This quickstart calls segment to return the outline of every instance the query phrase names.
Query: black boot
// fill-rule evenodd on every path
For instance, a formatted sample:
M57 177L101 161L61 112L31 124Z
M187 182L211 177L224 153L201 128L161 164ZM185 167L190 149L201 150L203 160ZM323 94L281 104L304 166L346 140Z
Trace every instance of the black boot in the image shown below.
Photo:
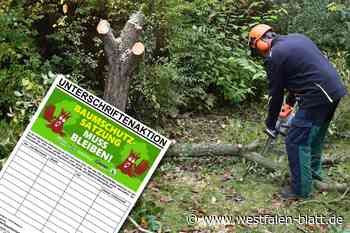
M312 178L313 180L317 180L322 182L323 181L323 177L313 172L312 174Z
M299 196L293 192L292 188L290 186L286 186L284 187L283 187L280 193L280 194L283 200L284 199L298 199L301 197Z

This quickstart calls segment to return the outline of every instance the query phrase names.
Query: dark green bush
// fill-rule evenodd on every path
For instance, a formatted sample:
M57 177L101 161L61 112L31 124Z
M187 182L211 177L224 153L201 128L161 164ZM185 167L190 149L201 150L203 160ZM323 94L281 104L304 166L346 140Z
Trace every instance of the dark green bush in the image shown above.
M350 46L346 39L350 36L350 3L345 1L342 4L341 1L319 0L304 0L301 4L290 3L290 13L288 20L289 25L288 30L290 32L299 32L307 35L319 45L320 47L329 51L342 50L350 51Z
M248 53L247 37L250 27L260 22L270 23L274 24L285 11L281 8L276 8L265 1L238 1L234 0L222 2L218 0L208 1L199 1L171 0L164 3L158 11L150 17L152 24L148 24L149 32L159 31L163 33L147 33L145 38L154 43L146 47L157 48L161 51L162 57L152 56L152 59L146 60L147 66L142 68L151 70L139 73L138 79L145 80L144 90L151 93L152 99L148 99L151 106L157 106L159 112L165 112L169 110L168 106L172 106L171 111L179 108L193 110L210 109L224 100L230 103L238 103L252 97L260 97L263 91L265 83L264 78L265 74L262 65L251 59ZM166 73L171 66L170 85L164 87L162 97L158 96L157 87L153 88L154 80L160 78L159 74ZM158 40L163 41L161 49L157 45ZM165 93L169 94L168 98L163 98ZM166 99L168 102L163 103L162 99ZM155 69L161 73L156 74ZM147 85L148 81L153 82ZM160 54L151 52L151 54Z
M0 14L0 85L1 89L0 96L0 157L7 155L10 150L30 118L38 106L46 88L50 81L41 75L48 71L49 66L41 57L39 53L39 49L36 45L35 37L37 36L37 32L32 29L32 20L25 17L25 15L21 7L7 10Z

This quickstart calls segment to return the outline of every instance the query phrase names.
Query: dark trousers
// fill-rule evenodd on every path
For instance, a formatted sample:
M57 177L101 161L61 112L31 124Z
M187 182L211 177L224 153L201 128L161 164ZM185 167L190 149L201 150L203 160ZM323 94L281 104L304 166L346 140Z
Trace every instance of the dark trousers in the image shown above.
M292 189L298 196L306 198L312 193L313 179L320 179L321 175L321 162L324 139L338 103L338 100L336 103L324 105L308 109L299 109L292 121L286 140L286 146L288 157L292 183Z

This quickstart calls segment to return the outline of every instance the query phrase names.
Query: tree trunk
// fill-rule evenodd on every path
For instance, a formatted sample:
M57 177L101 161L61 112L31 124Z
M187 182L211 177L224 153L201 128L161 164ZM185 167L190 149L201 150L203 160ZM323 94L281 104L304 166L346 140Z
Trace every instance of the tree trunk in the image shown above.
M123 111L125 111L128 99L128 93L130 81L132 78L133 72L137 66L144 51L143 45L139 42L137 42L141 33L144 22L144 17L142 13L138 12L131 15L117 39L115 37L109 24L106 20L101 20L97 27L97 31L101 35L104 42L104 51L108 61L108 75L105 81L104 99L112 105Z

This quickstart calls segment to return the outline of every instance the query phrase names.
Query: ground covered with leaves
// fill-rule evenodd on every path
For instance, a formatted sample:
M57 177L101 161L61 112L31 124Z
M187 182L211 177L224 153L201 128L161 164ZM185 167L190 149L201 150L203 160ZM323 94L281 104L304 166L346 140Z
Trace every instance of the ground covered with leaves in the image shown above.
M348 192L343 193L315 191L312 199L295 201L283 201L278 194L282 186L288 183L288 175L287 160L282 137L276 143L272 150L266 156L275 161L284 165L285 170L272 173L252 162L228 155L214 158L175 158L165 157L131 215L145 228L155 232L255 232L259 233L276 232L350 232L350 196ZM264 116L257 106L245 106L239 109L199 115L186 114L176 119L169 121L166 127L169 136L176 139L178 143L189 142L234 143L247 144L258 139L262 146L256 150L260 152L267 137L262 133ZM327 218L333 216L342 217L343 225L301 224L267 225L255 224L215 224L210 226L202 221L192 224L187 223L187 217L192 214L199 216L224 215L231 216L291 216L295 218L301 216L310 216L308 221L312 223L312 218L318 216ZM325 158L336 158L349 156L350 139L344 136L339 136L339 122L338 113L326 139ZM350 183L350 161L344 162L328 167L324 167L323 171L327 181ZM132 224L127 223L123 232L137 232Z

